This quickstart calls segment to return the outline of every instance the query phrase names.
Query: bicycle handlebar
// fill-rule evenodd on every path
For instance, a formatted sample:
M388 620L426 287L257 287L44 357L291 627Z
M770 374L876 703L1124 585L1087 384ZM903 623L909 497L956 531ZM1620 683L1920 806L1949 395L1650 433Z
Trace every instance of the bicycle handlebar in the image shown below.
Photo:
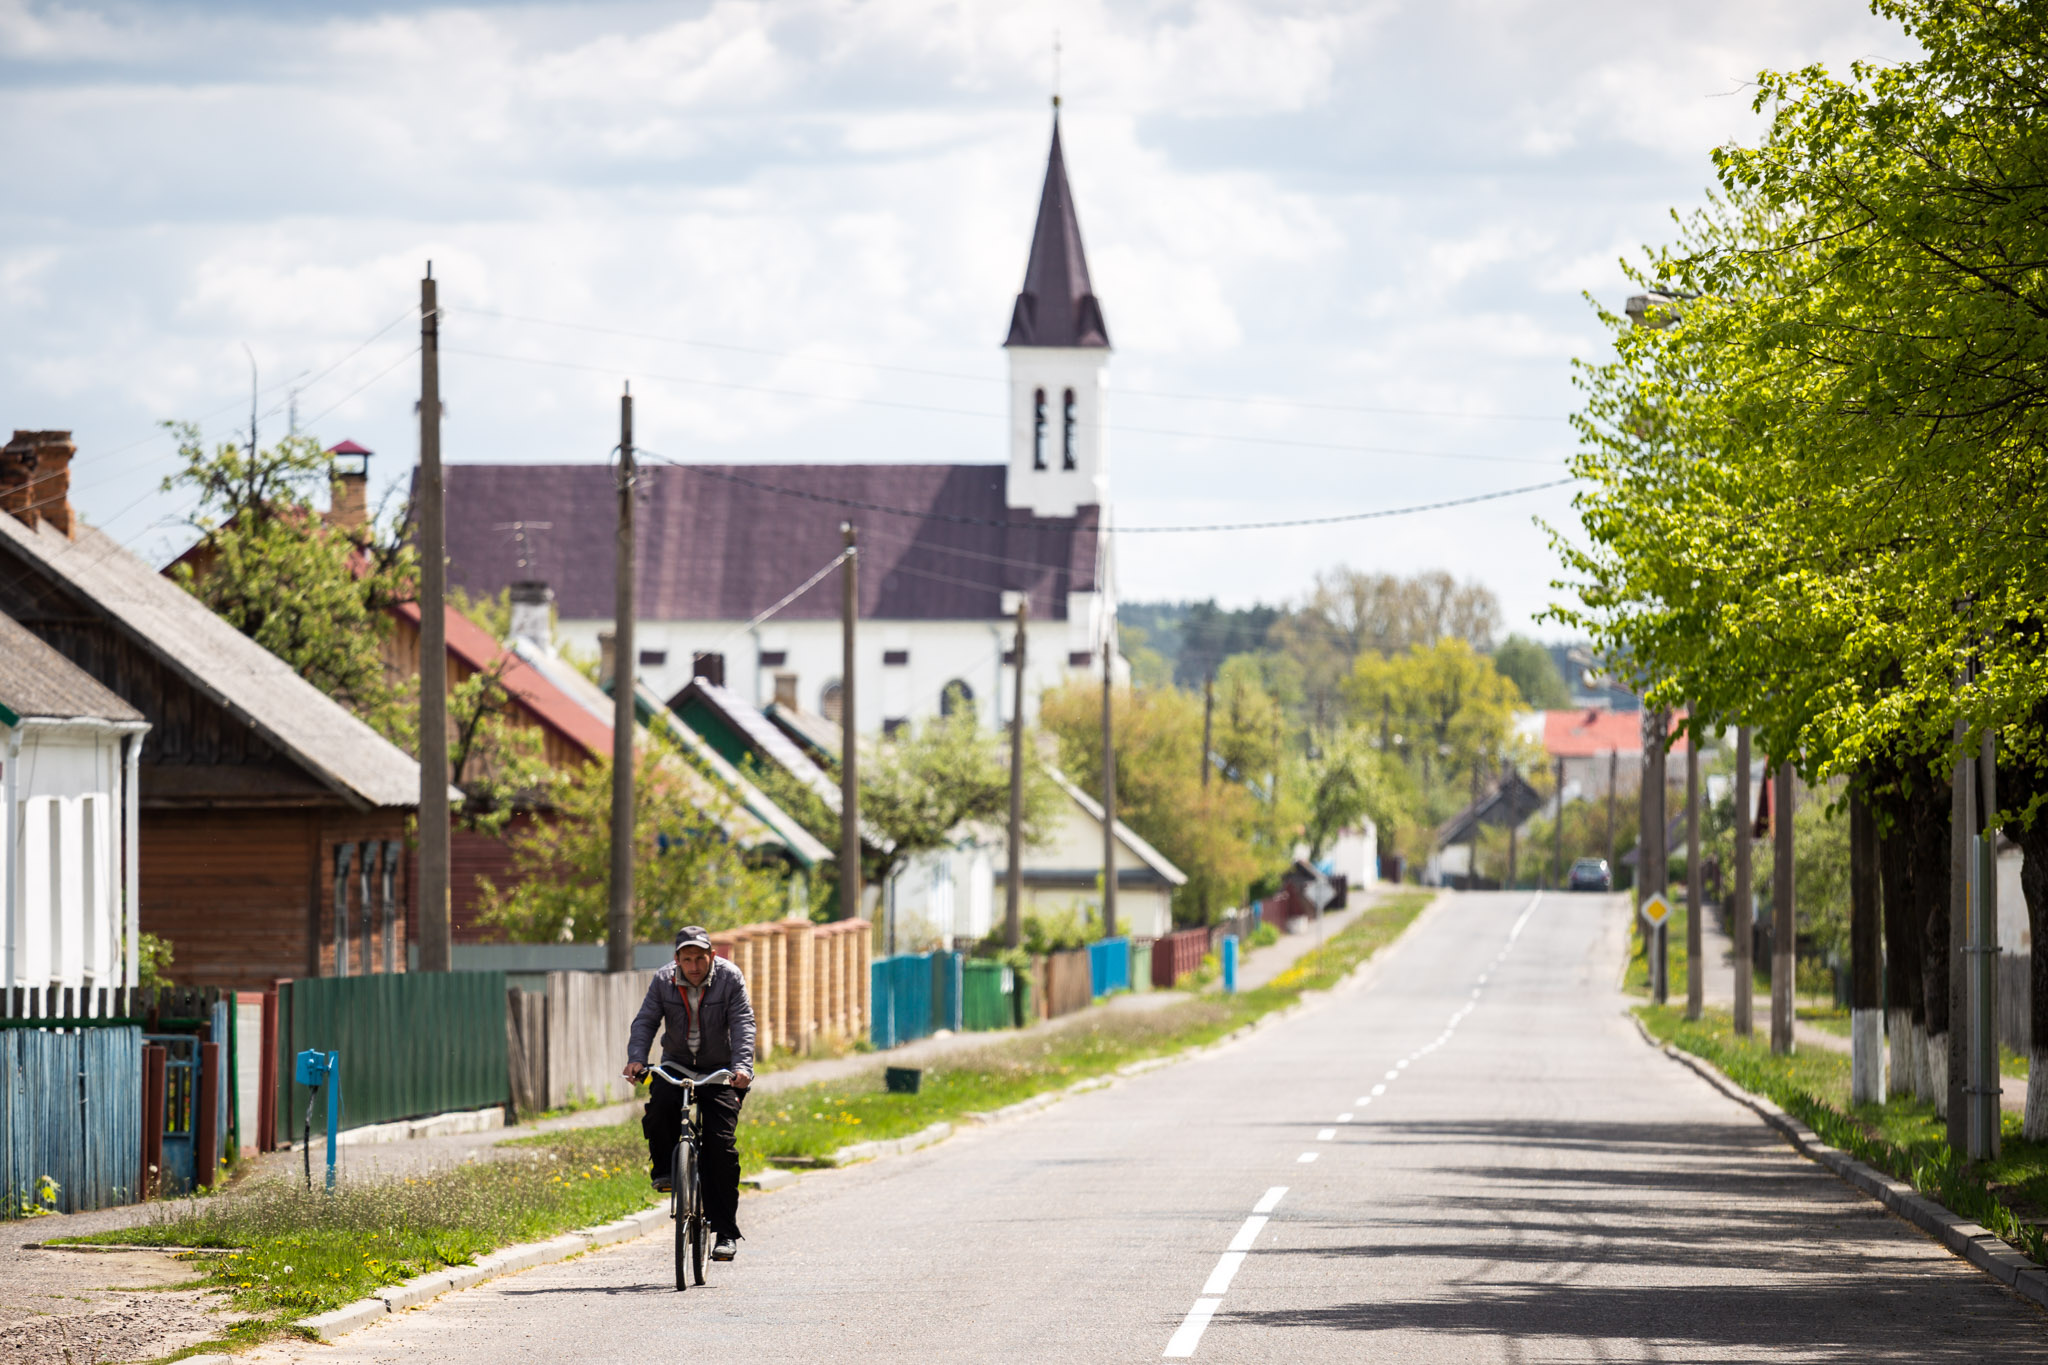
M722 1068L699 1078L691 1078L686 1075L671 1075L668 1069L669 1063L663 1062L647 1067L644 1074L657 1077L672 1085L687 1089L708 1085L726 1084L730 1082L734 1074L730 1068Z

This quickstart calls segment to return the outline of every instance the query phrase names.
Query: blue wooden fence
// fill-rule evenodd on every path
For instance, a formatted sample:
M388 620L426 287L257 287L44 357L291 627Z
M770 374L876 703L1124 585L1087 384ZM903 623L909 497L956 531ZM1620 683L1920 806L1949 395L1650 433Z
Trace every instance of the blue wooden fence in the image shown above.
M1131 990L1131 943L1127 937L1106 938L1089 946L1091 994L1098 999L1113 990Z
M0 1202L0 1217L18 1216L26 1206L77 1212L133 1202L138 1187L141 1146L142 1035L140 1027L120 1026L61 1033L30 1029L0 1030Z
M966 997L964 956L954 951L922 954L903 954L871 961L871 1044L879 1049L892 1048L930 1035L940 1029L962 1030Z

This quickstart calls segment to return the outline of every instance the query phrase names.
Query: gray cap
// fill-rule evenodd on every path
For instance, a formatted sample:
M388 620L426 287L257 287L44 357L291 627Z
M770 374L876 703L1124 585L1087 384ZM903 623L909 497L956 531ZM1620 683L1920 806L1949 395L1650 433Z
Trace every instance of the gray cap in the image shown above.
M685 926L676 934L674 947L678 951L686 947L692 947L710 950L712 946L707 930L700 926Z

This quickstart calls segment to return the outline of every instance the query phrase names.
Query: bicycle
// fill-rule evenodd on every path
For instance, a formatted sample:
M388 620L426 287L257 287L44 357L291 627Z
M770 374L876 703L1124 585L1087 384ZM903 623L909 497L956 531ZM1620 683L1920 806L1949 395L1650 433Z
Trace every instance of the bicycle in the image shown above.
M695 1093L699 1086L729 1083L734 1072L723 1068L696 1079L684 1073L671 1073L668 1062L648 1066L646 1073L684 1090L684 1120L671 1163L670 1213L675 1225L675 1263L677 1291L686 1291L691 1274L699 1287L705 1283L704 1270L709 1230L704 1211L701 1183L702 1112Z

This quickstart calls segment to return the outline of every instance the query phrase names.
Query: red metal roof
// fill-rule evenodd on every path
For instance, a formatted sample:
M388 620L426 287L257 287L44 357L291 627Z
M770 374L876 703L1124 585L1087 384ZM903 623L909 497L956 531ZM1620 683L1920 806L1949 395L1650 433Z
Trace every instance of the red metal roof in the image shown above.
M1617 711L1589 708L1546 711L1544 718L1544 748L1554 758L1590 757L1615 752L1636 755L1641 754L1643 718L1641 711ZM1683 721L1685 713L1679 712L1671 717L1674 730ZM1682 737L1672 745L1672 752L1684 752L1685 742Z
M488 633L452 606L444 610L447 651L479 671L494 668L501 658L507 661L501 676L503 687L537 718L596 758L610 754L613 730L530 665L506 649ZM420 615L418 603L404 603L393 609L417 625Z
M328 449L326 453L341 455L371 455L375 453L350 439L346 439L337 445Z

